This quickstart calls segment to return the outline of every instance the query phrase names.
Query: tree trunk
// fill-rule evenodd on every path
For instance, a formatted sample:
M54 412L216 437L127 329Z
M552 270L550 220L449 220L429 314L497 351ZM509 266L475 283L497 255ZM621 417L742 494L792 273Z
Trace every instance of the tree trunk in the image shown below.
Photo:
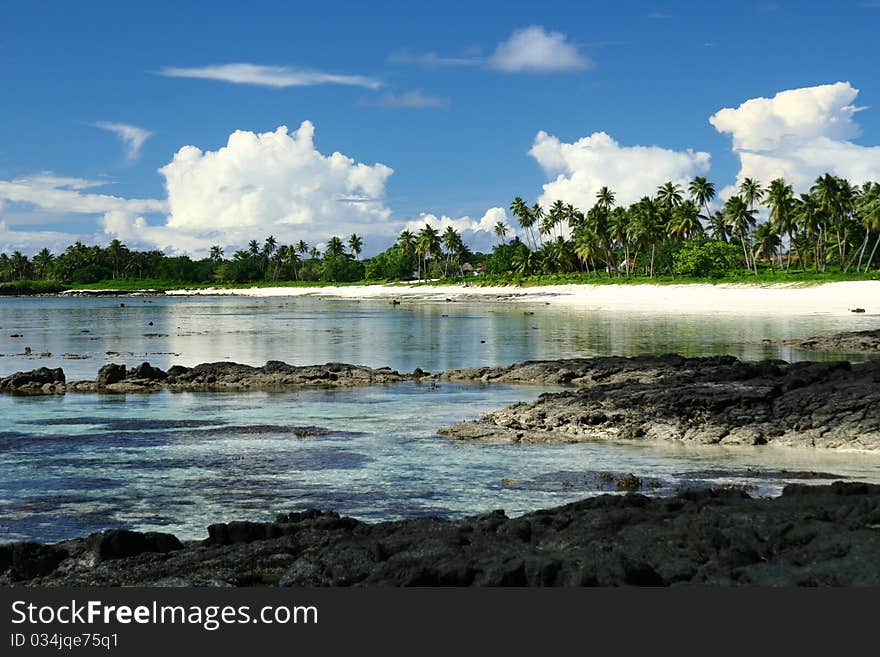
M865 268L864 273L868 273L877 249L880 244L880 234L878 234L878 237L873 248Z

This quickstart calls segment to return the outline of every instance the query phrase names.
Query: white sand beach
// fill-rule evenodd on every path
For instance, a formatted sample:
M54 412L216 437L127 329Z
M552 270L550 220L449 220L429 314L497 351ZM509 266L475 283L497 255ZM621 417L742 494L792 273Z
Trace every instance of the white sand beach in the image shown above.
M311 287L285 287L219 288L168 291L167 295L234 295L260 297L289 297L308 296L345 299L383 299L406 301L477 300L508 301L526 303L543 303L601 309L696 313L750 313L794 315L817 313L849 313L853 309L862 308L869 314L880 314L880 281L850 281L808 286L785 284L717 284L654 285L646 284L618 285L565 285L522 287L511 286L419 285L366 285Z

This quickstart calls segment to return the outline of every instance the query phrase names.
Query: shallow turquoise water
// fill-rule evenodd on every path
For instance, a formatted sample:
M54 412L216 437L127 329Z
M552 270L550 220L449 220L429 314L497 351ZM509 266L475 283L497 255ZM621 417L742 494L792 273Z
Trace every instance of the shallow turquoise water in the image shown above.
M600 472L634 473L653 485L653 494L670 494L680 486L724 482L748 483L757 494L776 494L790 478L777 471L817 470L880 482L880 455L817 453L810 450L597 444L557 446L491 446L456 443L435 435L438 428L520 400L531 400L547 388L407 383L391 386L346 390L313 390L294 393L105 395L83 394L38 398L0 396L0 540L58 540L113 526L166 531L190 538L204 537L209 523L235 519L271 519L277 513L318 506L372 521L429 514L455 517L503 507L510 516L614 489L598 477ZM764 347L760 338L792 337L875 326L877 317L815 316L783 320L766 317L692 316L573 312L550 307L492 303L407 304L396 307L380 302L219 298L195 299L44 299L0 299L0 353L20 353L26 343L34 352L51 351L52 357L0 356L0 374L41 365L64 367L70 378L90 378L107 361L136 363L146 359L159 366L228 359L255 364L274 358L297 364L336 361L432 370L550 357L677 352L692 354L731 353L744 357L816 358L817 354ZM297 427L320 427L321 435L297 436ZM62 357L65 353L88 357L79 361Z

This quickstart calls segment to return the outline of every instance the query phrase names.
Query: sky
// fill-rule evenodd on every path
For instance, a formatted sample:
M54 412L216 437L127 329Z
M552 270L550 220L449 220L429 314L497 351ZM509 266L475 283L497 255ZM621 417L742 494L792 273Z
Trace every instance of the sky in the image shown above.
M492 2L212 2L0 2L0 251L59 249L76 240L104 244L117 237L130 246L202 256L213 243L232 251L272 233L280 243L324 244L330 235L363 235L366 256L388 247L403 228L453 225L476 248L488 249L496 240L491 228L500 220L515 225L507 209L515 196L549 205L558 198L588 210L602 184L613 188L620 203L631 203L668 180L684 184L698 174L715 181L721 203L745 175L765 181L784 175L800 191L825 170L861 182L880 179L880 39L880 0L757 2L744 1Z

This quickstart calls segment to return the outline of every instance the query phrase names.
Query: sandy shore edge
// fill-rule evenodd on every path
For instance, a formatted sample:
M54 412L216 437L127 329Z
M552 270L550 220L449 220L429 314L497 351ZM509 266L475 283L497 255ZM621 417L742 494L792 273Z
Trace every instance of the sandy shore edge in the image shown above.
M512 286L420 285L359 285L332 287L277 287L182 289L165 292L170 296L186 296L311 297L354 300L378 299L416 301L475 300L536 303L598 309L662 312L800 314L823 313L842 314L861 307L868 314L880 314L880 281L848 281L809 286L787 284L771 284L595 285L564 285L521 287Z

